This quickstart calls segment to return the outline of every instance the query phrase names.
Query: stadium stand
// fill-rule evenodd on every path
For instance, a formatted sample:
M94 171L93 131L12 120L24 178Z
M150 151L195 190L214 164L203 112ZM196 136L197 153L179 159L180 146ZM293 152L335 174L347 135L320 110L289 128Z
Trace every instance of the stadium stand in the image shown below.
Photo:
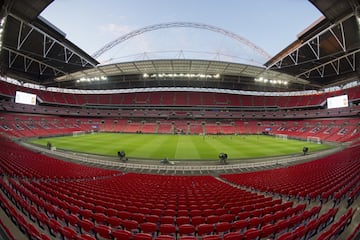
M302 239L359 239L360 154L360 88L359 83L345 87L347 81L358 79L358 70L355 62L357 50L351 56L351 48L336 53L321 44L328 43L334 48L343 40L353 46L359 46L358 38L352 35L358 24L354 15L349 22L342 21L338 9L353 9L346 4L354 1L340 1L343 7L329 8L332 12L311 33L304 33L299 40L270 60L265 68L249 67L254 70L254 77L233 75L230 64L228 75L209 83L201 80L203 89L195 90L199 83L188 79L176 82L156 84L149 79L143 81L141 67L134 62L125 67L120 63L116 67L120 75L110 74L112 83L120 89L103 90L110 85L98 86L85 90L75 84L77 77L72 79L73 75L87 76L109 66L100 66L97 61L67 40L52 27L27 14L37 10L25 11L20 1L14 0L14 9L19 7L18 12L0 5L0 19L5 11L11 24L4 29L3 47L0 89L0 238L8 239L115 240L164 239L181 240ZM263 134L303 140L317 140L339 146L341 151L306 161L291 163L292 156L284 158L284 162L264 166L259 163L252 163L241 169L226 165L206 166L197 166L200 171L183 173L186 166L191 169L193 162L177 171L176 166L151 165L119 162L104 165L105 157L87 155L82 162L82 154L62 152L55 157L56 151L35 146L30 151L23 139L83 134L94 132L134 133L141 134L225 134L234 135ZM263 92L252 83L261 73L278 67L276 74L294 80L287 88L270 88ZM47 54L27 53L23 47L46 46L46 39L57 39L52 43L66 52L75 49L68 61L55 60L55 65ZM332 54L314 59L315 48L308 54L302 47L302 41L306 45L315 33L322 53L328 51ZM327 105L328 97L348 95L348 107L329 109ZM15 103L16 91L37 94L36 105ZM37 24L25 39L16 33L14 25L27 26L32 22ZM290 65L282 66L288 54L301 53L307 64L296 62L291 54ZM312 1L324 14L328 13L326 1ZM316 74L324 75L331 69L337 73L326 77L329 81L326 86L323 76L313 79ZM22 46L16 46L8 53L12 44L9 39L27 42ZM246 72L246 66L232 63L235 72ZM17 12L23 13L29 22L18 22ZM165 67L179 66L174 61L162 61ZM202 61L203 65L226 64L219 61ZM74 87L80 90L67 89L53 90L54 86ZM69 60L79 57L80 64L68 64ZM341 25L328 30L327 26L339 21ZM153 90L139 88L140 81L145 86L157 88ZM154 67L155 61L145 61L141 64ZM189 67L188 60L179 61L183 68ZM31 65L36 66L41 70L34 75ZM49 1L38 1L35 7L39 7ZM302 76L309 85L297 82ZM47 86L28 87L37 82ZM143 166L151 166L149 173L145 173ZM132 164L142 166L138 168L126 168ZM323 90L338 83L339 87ZM127 67L132 71L129 75L125 74ZM52 29L39 33L37 29ZM301 91L313 87L316 91ZM351 32L342 32L350 26ZM53 30L55 35L45 35ZM290 92L293 87L300 92ZM336 38L343 33L344 39ZM330 34L319 35L318 31Z

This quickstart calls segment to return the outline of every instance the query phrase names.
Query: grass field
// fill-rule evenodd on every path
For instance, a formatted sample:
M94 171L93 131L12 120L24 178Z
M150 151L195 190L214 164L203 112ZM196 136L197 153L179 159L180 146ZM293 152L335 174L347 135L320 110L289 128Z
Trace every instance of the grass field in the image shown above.
M77 136L71 136L48 138L33 140L32 143L45 146L49 141L54 146L59 149L103 155L116 156L118 151L123 150L128 158L161 159L167 157L171 160L175 159L179 160L183 159L202 160L218 160L219 153L223 152L228 154L229 160L234 159L256 158L296 154L301 154L304 146L308 147L310 152L331 148L324 144L314 144L296 140L285 140L279 139L269 136L257 136L253 135L247 136L210 136L180 135L137 134L101 133Z

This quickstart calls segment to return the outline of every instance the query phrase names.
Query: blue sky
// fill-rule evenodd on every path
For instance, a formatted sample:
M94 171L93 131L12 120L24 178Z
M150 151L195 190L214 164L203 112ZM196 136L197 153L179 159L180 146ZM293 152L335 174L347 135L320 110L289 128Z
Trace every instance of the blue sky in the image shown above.
M125 34L149 25L171 22L191 22L202 23L219 27L239 35L253 43L273 56L295 40L297 35L320 17L321 13L308 1L304 0L175 0L107 0L102 1L88 0L56 0L47 7L41 15L67 34L67 38L91 55L108 43ZM264 60L253 50L229 37L206 30L187 28L168 28L145 33L123 42L101 56L98 61L105 63L153 58L201 58L261 64Z

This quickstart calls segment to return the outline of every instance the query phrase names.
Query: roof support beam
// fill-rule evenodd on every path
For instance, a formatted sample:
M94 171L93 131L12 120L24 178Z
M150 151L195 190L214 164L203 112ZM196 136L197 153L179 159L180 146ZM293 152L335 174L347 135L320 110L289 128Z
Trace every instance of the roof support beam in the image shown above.
M95 67L96 65L89 60L79 54L73 49L61 42L51 36L40 29L29 23L12 14L8 15L20 22L20 26L18 34L18 40L16 50L20 52L25 43L29 38L30 35L34 32L43 36L43 44L42 57L47 58L50 52L53 48L55 44L63 48L65 54L64 59L64 63L68 63L73 56L77 56L80 60L82 67L89 65ZM58 60L60 59L55 59Z
M65 72L61 70L47 64L43 63L43 62L36 59L28 56L24 54L18 52L14 50L7 47L3 47L3 50L10 52L8 53L9 59L8 58L9 64L9 68L12 68L15 61L18 57L22 57L24 59L24 63L23 68L24 66L24 70L26 73L29 69L30 65L34 63L38 64L39 68L39 74L42 75L45 71L48 68L53 70L56 75L62 74L66 74Z
M311 74L318 74L319 77L323 77L327 76L325 70L327 66L331 66L331 68L335 71L337 75L341 74L340 65L340 60L345 59L353 71L357 70L356 69L356 54L360 54L360 49L356 50L341 56L337 58L310 69L296 76L297 77L301 78L302 77L309 78Z
M335 38L336 42L341 49L343 53L346 53L348 50L346 46L346 40L343 22L354 16L354 14L350 14L342 19L338 22L331 25L313 37L308 40L304 42L293 51L288 54L283 56L270 64L266 69L273 69L273 70L300 64L301 62L298 61L298 54L301 49L305 47L310 49L314 55L314 60L318 60L329 56L330 55L321 54L320 47L320 41L321 37L325 34L330 34ZM284 62L284 59L289 59L295 64L289 66L289 60ZM340 32L340 36L336 36L335 29Z

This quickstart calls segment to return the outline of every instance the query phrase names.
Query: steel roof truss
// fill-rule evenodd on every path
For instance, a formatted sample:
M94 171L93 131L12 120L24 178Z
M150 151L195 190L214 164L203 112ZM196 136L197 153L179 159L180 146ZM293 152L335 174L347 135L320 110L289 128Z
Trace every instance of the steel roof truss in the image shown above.
M69 63L70 59L75 55L80 59L82 67L84 67L89 64L90 65L94 67L96 66L85 58L78 54L73 50L68 47L64 44L43 31L29 23L23 20L12 14L8 14L15 19L20 22L20 27L19 31L18 36L17 50L20 50L23 45L28 39L30 35L33 31L35 31L39 34L43 35L43 57L46 58L50 51L53 47L55 43L57 44L64 49L65 57L64 56L64 61L65 63ZM30 29L26 32L25 28L29 28Z
M339 72L340 66L340 59L336 59L336 61L332 62L330 62L331 65L337 74L338 76L340 72L340 70Z
M319 39L319 35L315 37L316 38L309 42L307 42L307 44L314 54L317 60L318 59L320 58L320 48ZM313 45L315 45L315 49L314 47Z
M298 61L299 49L295 49L297 50L295 51L289 55L290 58L294 63L296 66L298 63Z
M356 71L356 54L360 52L360 49L358 49L352 52L341 56L337 58L322 64L306 71L296 76L300 77L304 76L309 79L311 73L316 73L321 77L325 77L326 75L326 71L325 67L329 65L333 67L332 68L336 73L337 75L341 74L340 64L340 60L345 59L346 59L346 61L349 65L351 67L352 71Z
M53 39L49 38L45 35L43 35L43 56L45 59L52 48L54 46L55 42Z
M10 69L13 65L15 61L18 56L16 53L10 52L9 53L8 57L9 63L9 67ZM12 57L13 55L13 59Z
M346 52L347 48L346 47L346 39L343 25L344 24L342 23L354 15L352 14L345 17L341 20L338 22L333 24L322 31L315 36L304 42L294 51L289 54L285 55L280 59L277 61L268 66L267 69L270 69L275 67L279 69L282 67L283 60L289 56L294 63L294 65L297 65L298 63L297 59L295 55L297 51L305 46L309 46L311 50L314 54L317 60L318 59L322 58L327 57L326 55L322 56L320 54L320 37L325 34L329 32L334 37L341 48L342 48L343 52ZM339 28L341 35L341 37L337 36L334 31L335 28Z
M25 58L24 56L24 67L26 73L33 62L33 59Z
M341 47L344 52L346 52L346 44L344 31L342 22L339 23L339 24L341 35L341 39L338 38L331 27L330 31L329 29L330 32L336 40Z
M47 66L41 63L39 63L39 69L40 75L44 75L43 74L47 68Z
M355 71L356 68L355 63L355 54L353 54L349 56L345 56L345 58L349 64L353 71Z
M35 29L32 27L31 26L28 32L25 31L26 26L30 27L28 25L24 25L24 22L22 21L21 20L20 24L18 36L17 50L21 50L20 49L28 38L33 31Z
M65 74L67 74L65 72L61 70L49 65L42 62L36 59L26 55L18 52L15 50L11 49L7 47L3 47L3 49L9 52L8 57L9 64L9 68L13 68L12 67L18 57L22 57L24 60L24 70L25 72L29 70L31 64L36 63L39 65L39 73L42 75L45 71L47 68L51 69L58 74L60 73Z

